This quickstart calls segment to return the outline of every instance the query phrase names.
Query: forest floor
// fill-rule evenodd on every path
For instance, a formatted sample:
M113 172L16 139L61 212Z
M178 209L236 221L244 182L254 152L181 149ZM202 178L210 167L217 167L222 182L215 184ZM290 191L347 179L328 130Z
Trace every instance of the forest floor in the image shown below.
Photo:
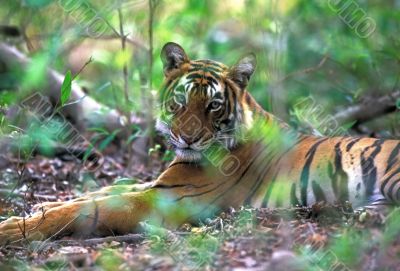
M308 208L268 209L256 209L243 207L239 210L232 209L194 225L186 224L174 231L142 223L144 233L103 238L81 239L66 236L60 240L48 240L41 242L29 242L16 246L0 247L0 270L67 270L71 269L110 270L317 270L400 270L400 210L370 211L354 211L350 205L335 206L323 204L317 204ZM116 178L123 176L132 176L139 182L149 181L160 173L167 163L155 160L152 166L139 168L134 172L126 172L127 162L127 154L115 153L106 157L102 168L94 173L83 173L81 166L76 162L38 156L23 163L7 154L0 157L0 220L5 220L8 216L29 213L33 204L48 201L64 201L81 195L85 192L114 183Z

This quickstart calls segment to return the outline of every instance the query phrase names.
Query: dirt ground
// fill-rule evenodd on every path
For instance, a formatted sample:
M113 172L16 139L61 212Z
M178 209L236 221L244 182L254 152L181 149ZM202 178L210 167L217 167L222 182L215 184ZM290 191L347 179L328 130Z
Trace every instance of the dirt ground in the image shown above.
M0 270L153 270L400 270L400 209L375 211L369 210L353 210L350 205L331 206L321 203L308 208L272 209L254 209L246 206L238 210L232 209L194 225L186 224L175 230L169 230L142 223L143 232L139 234L81 239L66 236L59 240L50 240L0 248ZM0 157L0 220L6 219L10 215L30 214L32 204L47 201L61 201L68 200L100 187L115 183L116 178L121 182L131 181L120 177L131 176L136 182L146 182L158 175L167 163L155 159L149 167L133 167L135 171L127 170L127 153L115 153L105 157L102 168L93 173L84 173L80 164L73 160L69 161L38 156L24 163L6 153Z

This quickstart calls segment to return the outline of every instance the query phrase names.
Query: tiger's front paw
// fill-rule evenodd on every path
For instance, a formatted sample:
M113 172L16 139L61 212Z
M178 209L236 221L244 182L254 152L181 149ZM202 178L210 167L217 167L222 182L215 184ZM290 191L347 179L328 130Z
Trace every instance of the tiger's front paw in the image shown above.
M10 218L0 223L0 245L5 245L9 244L18 243L24 240L42 240L46 237L39 231L35 231L35 227L40 225L40 219L33 217L24 218L20 217L10 217Z
M0 223L0 245L18 243L25 240L31 241L34 240L42 240L56 236L71 231L72 226L73 226L78 212L76 204L68 204L64 203L63 205L51 208L47 211L34 213L33 215L24 218L22 217L12 217Z

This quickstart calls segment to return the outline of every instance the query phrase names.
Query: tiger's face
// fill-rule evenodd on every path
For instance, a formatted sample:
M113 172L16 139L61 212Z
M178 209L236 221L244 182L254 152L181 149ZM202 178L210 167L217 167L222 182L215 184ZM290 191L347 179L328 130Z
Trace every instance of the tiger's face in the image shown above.
M168 43L163 47L161 55L164 65L165 83L161 93L161 113L156 124L157 130L166 135L175 150L177 157L184 161L192 162L199 161L202 157L202 153L213 144L217 143L228 149L233 149L237 142L235 134L242 126L244 119L244 107L242 103L247 83L255 67L255 59L253 55L248 56L239 61L234 67L230 68L220 63L209 60L189 60L184 51L178 44Z

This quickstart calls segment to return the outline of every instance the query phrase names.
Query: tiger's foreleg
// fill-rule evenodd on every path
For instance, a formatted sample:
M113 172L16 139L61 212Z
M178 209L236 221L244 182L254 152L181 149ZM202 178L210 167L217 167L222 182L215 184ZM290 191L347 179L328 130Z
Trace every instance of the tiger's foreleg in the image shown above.
M43 212L39 212L29 217L24 218L18 217L12 217L0 223L0 244L4 244L28 240L43 240L65 234L84 235L99 234L104 235L121 234L135 231L139 221L150 219L154 223L160 224L164 219L162 212L158 211L156 204L159 200L159 192L153 189L139 192L132 192L66 203Z
M184 222L196 220L200 217L213 213L218 209L238 205L244 200L224 192L234 185L231 177L214 174L210 176L210 171L195 165L191 166L177 163L164 172L150 187L126 186L121 192L121 186L108 187L78 199L53 206L42 212L38 212L28 218L13 217L0 224L0 244L29 240L41 240L67 234L88 235L95 234L106 235L123 234L136 231L139 221L147 220L152 224L173 228L180 225ZM131 192L133 188L139 188L143 191ZM242 182L245 187L247 182Z
M31 209L35 212L40 212L48 211L49 209L57 207L74 202L84 201L101 197L113 195L118 195L124 193L130 192L143 191L149 188L154 183L149 182L141 184L119 185L115 185L109 186L104 187L97 191L88 193L81 197L79 197L70 201L58 202L42 202L34 205Z

